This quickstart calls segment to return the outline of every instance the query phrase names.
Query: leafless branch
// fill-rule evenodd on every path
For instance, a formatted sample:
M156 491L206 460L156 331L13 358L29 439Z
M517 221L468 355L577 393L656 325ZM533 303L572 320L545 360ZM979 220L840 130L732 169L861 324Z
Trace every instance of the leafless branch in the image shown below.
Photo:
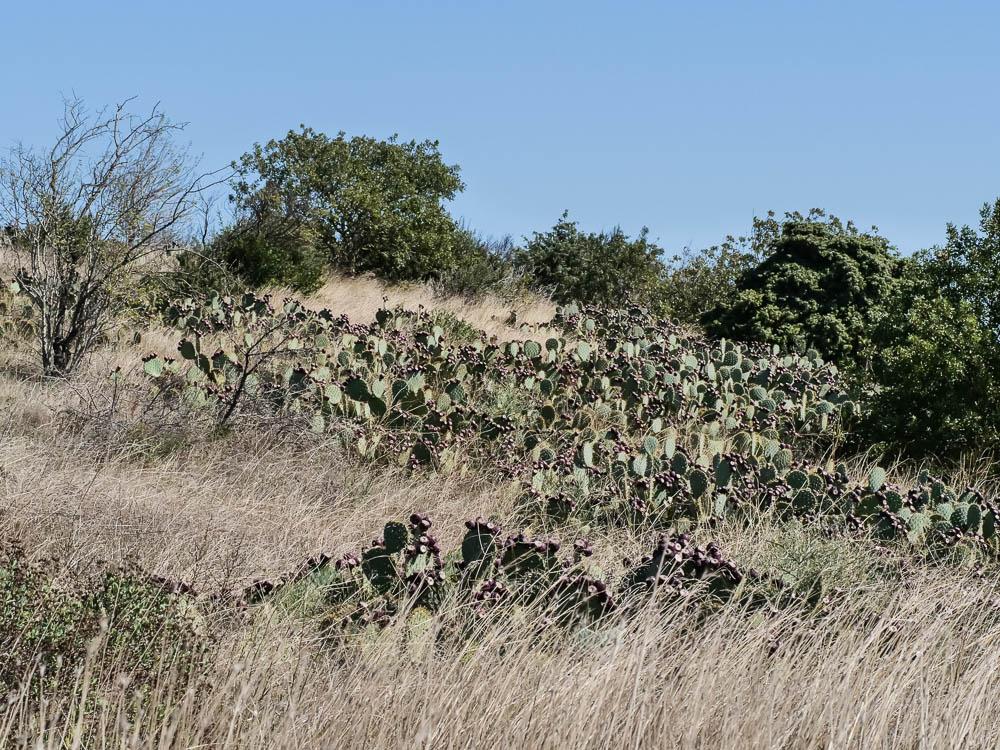
M45 152L18 144L0 164L0 223L6 228L0 241L15 260L17 283L39 313L38 339L43 368L48 375L63 375L71 371L103 335L121 305L131 277L140 270L143 261L174 248L195 213L200 197L229 178L229 168L200 174L197 161L173 142L185 125L172 122L155 105L147 115L130 113L131 99L89 115L80 99L65 100L59 138Z

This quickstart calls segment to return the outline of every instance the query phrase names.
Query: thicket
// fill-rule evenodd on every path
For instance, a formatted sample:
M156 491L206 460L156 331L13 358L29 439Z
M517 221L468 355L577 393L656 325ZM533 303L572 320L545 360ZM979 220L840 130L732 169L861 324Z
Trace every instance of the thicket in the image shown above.
M465 225L460 224L454 237L454 263L441 271L439 277L432 282L435 290L443 296L458 296L470 301L480 299L487 294L504 301L512 301L526 296L533 290L530 277L515 267L513 258L517 248L510 235L499 239L486 238Z
M565 213L549 231L537 232L516 245L512 240L488 241L448 218L442 204L462 188L457 168L445 165L435 144L326 137L305 128L244 155L232 190L238 219L219 234L212 245L215 260L253 286L276 284L308 291L320 285L328 266L350 273L367 272L388 280L431 279L439 292L471 298L488 292L507 300L532 289L564 304L579 301L610 306L637 304L718 337L777 345L790 352L814 348L847 372L852 389L873 405L867 416L852 423L854 447L948 462L969 451L993 451L997 446L997 385L988 364L998 355L998 221L996 206L984 206L980 230L948 225L945 245L904 258L874 229L866 232L819 209L755 219L749 237L729 237L720 245L667 258L644 230L632 238L617 228L609 232L585 232Z
M259 581L229 597L244 607L267 604L315 621L329 640L402 622L419 629L432 617L442 617L444 638L473 641L482 617L538 617L538 627L604 629L655 597L658 606L718 607L730 601L762 613L796 605L818 617L833 591L821 572L809 578L787 570L756 570L731 557L711 538L720 523L754 526L762 516L843 540L876 537L894 557L992 567L1000 553L997 499L987 487L962 487L924 471L900 485L879 465L859 480L837 461L845 425L866 408L853 400L842 374L813 350L798 355L763 345L711 340L637 307L621 311L564 305L547 327L560 335L497 344L476 331L454 342L430 312L383 308L365 325L287 300L280 303L248 293L237 298L178 299L162 309L163 320L178 331L177 358L150 354L143 362L151 395L181 416L192 431L257 429L263 420L282 419L290 426L325 434L372 465L396 463L413 472L448 474L482 473L504 478L518 488L515 515L522 531L506 534L489 518L470 519L459 546L442 549L427 516L416 511L405 524L390 519L377 539L356 553L316 557L283 577ZM615 570L592 565L593 531L623 528L654 537L648 554ZM183 585L137 588L169 603ZM35 654L64 648L60 642L35 644Z

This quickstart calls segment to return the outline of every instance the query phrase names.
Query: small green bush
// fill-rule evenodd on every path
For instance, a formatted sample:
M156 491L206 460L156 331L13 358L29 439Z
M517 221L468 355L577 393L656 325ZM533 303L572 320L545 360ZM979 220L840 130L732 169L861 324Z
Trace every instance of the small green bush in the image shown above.
M307 294L313 292L322 285L328 264L324 252L317 248L311 232L305 227L284 230L266 225L255 225L244 221L226 229L213 242L212 249L214 256L249 285L253 287L272 285L288 287Z
M660 259L662 250L648 239L648 230L643 228L638 237L631 239L617 228L610 232L592 233L580 232L576 222L570 221L567 211L550 231L534 234L524 247L514 253L515 267L525 275L535 287L549 294L558 303L581 301L590 304L619 307L630 302L662 310L661 283L664 267Z
M191 665L198 652L195 621L190 613L190 604L183 595L171 593L166 587L133 570L111 570L94 579L63 580L48 566L32 563L18 547L0 549L0 656L0 688L13 689L38 665L51 670L61 663L64 669L72 669L82 664L95 640L100 636L98 657L118 670L136 675L151 674L161 667L184 670Z
M20 292L19 284L0 278L0 332L6 344L21 341L29 341L36 335L37 317L34 307Z
M447 341L452 344L463 344L476 342L482 339L483 333L448 310L436 310L431 313L431 325L441 328Z
M1000 343L1000 198L981 206L979 228L949 224L946 230L945 246L918 253L916 257L926 278L926 285L935 290L953 303L967 305L983 327Z

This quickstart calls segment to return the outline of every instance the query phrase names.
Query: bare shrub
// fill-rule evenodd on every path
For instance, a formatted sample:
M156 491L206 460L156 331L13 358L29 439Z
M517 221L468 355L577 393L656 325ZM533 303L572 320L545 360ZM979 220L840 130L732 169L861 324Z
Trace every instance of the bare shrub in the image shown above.
M15 287L36 308L38 349L45 375L62 376L72 372L108 330L133 287L134 276L142 265L176 246L182 226L194 210L197 196L214 182L213 177L195 174L195 163L173 141L183 126L170 121L156 106L145 116L128 113L129 100L91 115L80 100L66 101L57 140L47 151L19 145L0 164L0 244L13 259Z

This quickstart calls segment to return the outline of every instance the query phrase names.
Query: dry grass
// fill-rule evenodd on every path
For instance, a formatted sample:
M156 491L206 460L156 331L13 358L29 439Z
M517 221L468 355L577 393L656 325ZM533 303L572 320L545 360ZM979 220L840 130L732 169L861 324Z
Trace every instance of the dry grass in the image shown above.
M165 678L154 698L155 711L135 712L131 692L111 683L105 690L95 720L103 728L93 746L151 748L473 747L894 748L995 747L1000 733L995 683L1000 622L990 599L994 586L945 573L918 579L895 593L876 620L863 597L853 599L813 625L787 614L759 620L732 609L704 623L683 609L644 613L604 638L585 642L542 643L532 639L530 626L496 622L486 626L475 654L442 653L428 636L408 639L404 630L390 631L377 641L329 647L273 622L243 633L204 670L209 683L198 693L172 689ZM73 746L76 707L73 690L62 690L42 709L30 708L16 697L0 718L0 741L50 748Z
M404 518L416 510L429 513L443 530L458 533L467 517L482 513L502 513L511 495L485 480L413 478L396 471L373 472L354 463L327 441L269 435L204 442L144 461L131 452L97 458L89 446L45 446L29 440L13 439L0 443L0 464L3 468L3 494L0 503L0 537L20 538L39 556L57 555L68 560L137 561L146 569L209 589L248 584L249 578L281 574L318 552L344 553L374 537L388 518Z
M539 640L532 621L484 622L474 650L461 651L398 625L378 639L333 643L319 639L314 624L265 607L250 618L217 611L205 625L217 642L197 674L197 685L177 685L165 674L143 701L110 670L97 678L82 724L80 676L69 672L57 677L42 704L16 694L0 704L0 746L157 748L452 747L916 748L995 747L1000 743L1000 707L995 676L1000 668L1000 627L994 581L979 580L955 568L900 563L867 542L830 539L800 527L762 518L753 528L731 523L713 531L737 560L789 574L799 585L851 589L830 603L822 616L798 608L764 616L730 608L705 619L694 609L677 607L641 613L596 634ZM331 442L276 430L190 444L162 445L66 429L65 410L106 387L102 376L116 365L134 367L140 353L173 347L170 332L156 331L136 346L127 335L105 347L72 383L33 378L28 354L9 347L0 363L0 538L17 538L34 556L59 556L68 570L133 560L152 572L183 579L203 591L218 591L288 570L313 553L353 550L375 535L383 522L418 510L431 514L446 550L458 541L464 519L482 513L512 524L514 499L510 486L486 479L421 477L358 465ZM416 288L389 291L392 304L442 306L498 337L518 335L496 302L465 307ZM366 320L387 291L370 282L339 279L308 301ZM635 556L649 540L647 532L591 532L605 571L617 573L622 555ZM520 319L540 324L552 312L536 303L518 313Z
M547 332L544 326L553 316L556 306L538 297L529 297L511 304L488 296L473 302L454 297L442 297L436 294L430 286L421 284L388 285L370 277L349 277L337 276L332 278L318 291L307 297L292 294L286 290L273 290L275 296L295 296L312 308L328 308L336 314L345 314L355 322L367 322L373 319L376 311L385 304L383 300L387 297L389 306L401 306L412 311L421 308L450 312L476 328L502 340L523 338L532 333ZM509 322L513 312L516 322Z

